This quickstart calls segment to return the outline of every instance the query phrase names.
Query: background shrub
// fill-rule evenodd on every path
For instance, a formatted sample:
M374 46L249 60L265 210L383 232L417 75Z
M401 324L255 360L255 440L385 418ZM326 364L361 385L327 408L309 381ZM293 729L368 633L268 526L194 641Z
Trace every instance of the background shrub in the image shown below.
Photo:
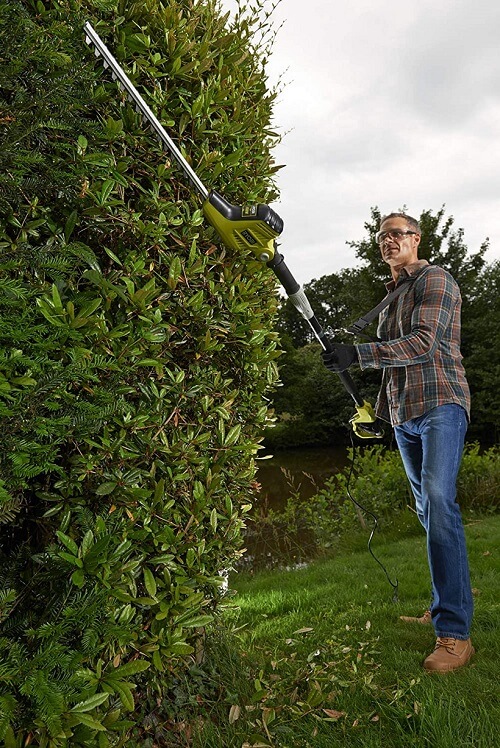
M482 451L478 443L467 445L464 454L458 479L458 497L461 507L466 509L491 512L498 511L500 499L500 453L498 447Z
M262 505L251 513L251 522L247 523L245 542L251 554L244 557L238 565L242 568L250 566L278 566L292 562L299 563L324 552L330 552L338 543L339 538L345 538L354 531L372 529L375 516L379 527L396 525L401 531L420 532L421 526L417 519L409 525L399 521L403 512L409 508L414 511L415 504L403 466L399 452L378 445L356 449L354 456L352 447L348 451L350 465L327 479L324 486L310 498L302 499L299 489L288 474L289 492L283 510L269 509ZM497 512L500 500L500 453L497 446L481 452L478 443L466 444L457 483L458 499L462 512ZM359 505L354 504L349 497L349 493Z

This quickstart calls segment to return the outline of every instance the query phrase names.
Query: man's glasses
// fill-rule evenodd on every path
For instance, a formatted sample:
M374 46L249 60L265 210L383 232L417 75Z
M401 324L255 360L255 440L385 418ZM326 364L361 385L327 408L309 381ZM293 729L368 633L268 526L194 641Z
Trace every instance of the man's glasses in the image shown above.
M376 242L379 244L383 243L386 238L389 238L398 242L402 240L405 236L419 234L415 231L396 229L386 231L380 231L376 233L375 238Z

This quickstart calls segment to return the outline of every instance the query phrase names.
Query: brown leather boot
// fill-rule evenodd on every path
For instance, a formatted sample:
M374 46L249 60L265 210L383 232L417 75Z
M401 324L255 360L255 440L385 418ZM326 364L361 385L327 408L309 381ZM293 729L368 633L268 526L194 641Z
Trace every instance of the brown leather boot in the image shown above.
M432 621L431 614L431 610L426 610L421 617L404 616L400 616L400 620L406 623L416 623L424 625L430 624Z
M438 672L442 673L457 669L467 664L472 656L475 652L470 639L464 640L448 637L438 637L436 643L433 653L426 658L423 664L424 668L430 672Z

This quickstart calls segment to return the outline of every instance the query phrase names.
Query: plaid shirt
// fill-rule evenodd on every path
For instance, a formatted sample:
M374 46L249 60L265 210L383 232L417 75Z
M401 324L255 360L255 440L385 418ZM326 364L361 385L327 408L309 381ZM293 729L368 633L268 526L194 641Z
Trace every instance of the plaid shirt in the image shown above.
M448 272L437 266L432 266L423 259L402 269L398 278L398 283L405 277L418 276L412 282L408 282L408 288L379 315L378 336L382 342L364 343L356 346L361 368L379 368L383 370L382 383L375 409L377 416L397 425L422 415L433 408L444 404L455 403L461 405L470 415L470 395L460 352L460 321L461 299L458 285ZM386 286L389 292L397 285L392 281Z

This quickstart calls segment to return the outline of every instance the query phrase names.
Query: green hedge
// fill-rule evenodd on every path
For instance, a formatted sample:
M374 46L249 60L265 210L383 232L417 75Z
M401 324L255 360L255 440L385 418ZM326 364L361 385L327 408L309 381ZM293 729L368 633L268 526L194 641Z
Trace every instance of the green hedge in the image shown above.
M161 705L181 670L195 658L199 631L212 617L220 598L221 572L240 556L243 519L252 499L253 461L267 416L265 393L276 380L275 287L269 272L249 256L227 253L203 222L199 203L177 170L83 41L83 22L90 19L204 180L234 202L274 200L272 147L277 138L269 128L275 92L269 91L265 74L267 14L240 13L232 23L215 2L78 0L12 1L0 4L0 129L0 415L0 739L7 746L64 746L153 745L145 725L161 720Z

